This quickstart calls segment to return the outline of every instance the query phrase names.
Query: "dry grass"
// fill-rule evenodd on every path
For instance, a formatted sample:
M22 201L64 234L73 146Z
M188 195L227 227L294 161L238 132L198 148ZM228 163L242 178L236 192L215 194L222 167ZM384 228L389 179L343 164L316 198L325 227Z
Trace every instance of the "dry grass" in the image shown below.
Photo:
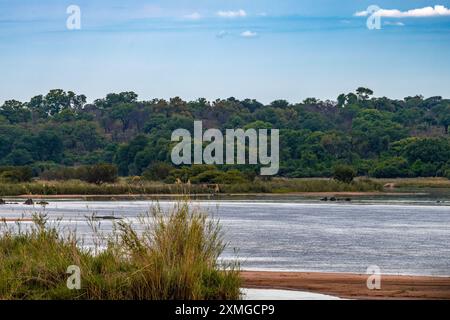
M216 192L214 185L204 185L168 184L153 182L140 181L134 182L123 179L116 183L96 185L77 180L61 181L37 181L29 183L5 184L0 184L0 196L39 195L113 195L186 194L211 194ZM219 185L220 193L276 193L299 192L360 192L381 191L383 185L374 180L364 179L358 179L349 184L344 183L331 179L289 179L275 178L268 181L257 179L251 182L235 184L229 184Z
M406 187L415 188L450 188L450 180L446 178L397 178L393 179L373 179L383 185L389 184L393 184L397 188L408 188Z
M197 300L220 299L240 299L239 267L236 263L222 264L218 259L225 247L219 223L209 219L206 214L190 208L189 203L185 200L168 212L163 212L158 206L140 220L144 230L136 232L132 225L122 222L116 224L112 235L105 237L97 233L96 249L83 249L75 233L63 233L55 227L49 227L44 216L35 217L33 228L26 230L14 230L5 224L0 232L0 299L52 299L125 300L136 299L140 300L193 299ZM69 290L66 283L69 276L66 272L70 265L75 265L81 268L81 290ZM100 244L107 246L100 251Z

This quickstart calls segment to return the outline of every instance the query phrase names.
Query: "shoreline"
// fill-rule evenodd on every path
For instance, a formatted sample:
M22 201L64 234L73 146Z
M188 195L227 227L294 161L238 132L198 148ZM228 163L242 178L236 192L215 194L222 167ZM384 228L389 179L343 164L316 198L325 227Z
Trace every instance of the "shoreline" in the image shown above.
M339 196L343 197L378 196L402 196L425 195L429 193L423 192L420 193L416 192L378 192L374 191L364 192L347 192L297 192L275 193L224 193L210 194L206 193L194 194L119 194L90 194L86 195L82 194L69 194L51 195L35 194L31 195L29 194L13 196L4 196L5 199L54 199L58 200L69 199L87 199L85 198L97 199L106 198L125 199L142 198L140 199L151 198L163 198L198 197L212 198L229 197L239 197L243 196L262 197L296 196L308 197L320 197Z
M365 274L345 273L299 272L246 271L241 271L241 278L243 282L243 287L254 289L273 289L301 291L329 295L347 299L361 299L365 300L388 299L429 299L450 300L450 277L434 276L388 275L381 275L381 290L369 290L366 285L367 279L370 276Z

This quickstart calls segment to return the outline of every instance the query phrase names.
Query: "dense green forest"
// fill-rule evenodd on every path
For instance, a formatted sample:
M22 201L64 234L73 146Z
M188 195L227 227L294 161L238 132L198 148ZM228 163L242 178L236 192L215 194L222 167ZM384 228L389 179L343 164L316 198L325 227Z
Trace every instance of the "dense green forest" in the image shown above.
M336 102L310 98L300 103L292 104L284 100L278 100L266 105L252 99L240 100L234 98L212 101L201 99L194 101L185 101L177 97L168 100L160 99L140 101L134 92L113 93L87 104L85 96L61 90L51 90L48 94L37 96L26 102L13 100L5 102L0 108L0 166L29 166L36 177L54 168L107 163L116 165L120 176L132 176L150 174L170 169L170 152L174 144L170 140L172 131L179 128L193 129L193 120L203 120L204 128L280 128L280 177L332 177L334 167L341 164L353 166L358 175L385 178L397 177L440 176L450 177L450 141L448 133L450 122L450 100L439 97L425 98L421 96L408 97L401 100L373 97L373 92L366 88L358 88L355 93L343 94L338 97ZM249 174L257 174L259 170L252 165L238 168ZM237 169L229 166L218 169L227 171Z

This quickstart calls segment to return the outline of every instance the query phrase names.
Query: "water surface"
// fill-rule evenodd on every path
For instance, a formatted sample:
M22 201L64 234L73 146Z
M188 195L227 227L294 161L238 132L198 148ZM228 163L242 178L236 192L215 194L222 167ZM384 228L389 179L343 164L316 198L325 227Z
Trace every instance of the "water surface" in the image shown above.
M415 201L408 199L368 199L350 202L323 202L304 199L297 200L272 197L266 200L232 200L196 201L193 205L200 207L221 221L226 239L230 245L223 258L229 258L236 255L234 248L239 248L238 256L244 269L296 271L346 272L365 273L367 268L372 265L379 266L383 273L395 274L450 275L450 206L444 202L437 203L435 199L419 199ZM86 217L95 213L100 216L116 216L133 222L138 226L138 216L150 209L156 202L150 201L52 201L44 208L38 205L30 206L19 204L11 204L0 206L0 217L10 218L23 216L30 217L33 212L45 212L51 221L57 221L63 227L73 229L89 243L91 231L86 222ZM106 231L111 230L112 221L101 221L102 229ZM167 208L173 207L174 201L159 201L160 207Z

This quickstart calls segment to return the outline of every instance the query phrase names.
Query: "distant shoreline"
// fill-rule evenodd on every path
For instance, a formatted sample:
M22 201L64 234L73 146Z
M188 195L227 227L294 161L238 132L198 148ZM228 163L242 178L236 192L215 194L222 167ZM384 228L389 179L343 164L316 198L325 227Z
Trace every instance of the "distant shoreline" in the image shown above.
M441 299L450 300L450 277L432 276L386 275L381 275L381 290L369 290L366 285L368 275L362 274L338 273L304 272L282 272L260 271L242 271L241 276L243 283L243 287L255 289L274 289L303 291L330 295L350 299Z
M182 194L116 194L102 195L94 194L86 195L82 194L52 195L26 195L10 196L4 197L10 199L52 199L56 200L73 199L84 199L88 198L93 199L133 199L140 198L138 199L169 198L180 198L188 196L190 197L209 198L244 197L242 196L263 197L296 196L325 197L329 197L336 196L341 197L376 196L394 196L425 195L428 193L402 192L290 192L288 193L233 193L228 194L224 193L214 194L188 194L190 195Z
M76 180L52 181L37 180L27 183L0 183L0 198L69 199L138 199L171 198L187 197L198 198L253 197L262 197L266 198L283 196L290 197L320 197L326 200L348 200L348 198L364 196L423 196L436 192L450 191L450 180L442 178L423 178L367 179L361 177L349 184L338 182L332 179L317 178L293 179L275 178L269 181L258 179L251 183L221 184L166 184L161 182L141 181L130 181L124 178L119 179L116 183L94 184Z

